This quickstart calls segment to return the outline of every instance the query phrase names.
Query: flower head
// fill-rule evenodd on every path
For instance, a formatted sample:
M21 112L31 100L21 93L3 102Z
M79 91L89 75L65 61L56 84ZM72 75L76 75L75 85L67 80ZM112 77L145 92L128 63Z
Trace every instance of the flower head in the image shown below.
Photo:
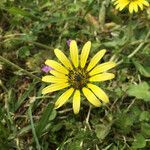
M108 97L102 89L93 83L96 82L100 82L112 79L116 76L115 75L111 73L107 73L106 71L116 66L117 65L113 62L108 62L100 64L97 64L107 51L105 49L101 50L93 57L89 63L87 63L87 61L89 54L91 46L91 42L89 41L84 45L80 56L78 54L78 50L77 46L76 41L72 40L70 44L70 55L71 61L69 60L63 52L58 49L54 50L55 55L62 64L59 63L53 60L46 60L45 64L52 67L54 69L50 71L51 75L47 75L42 78L42 81L49 83L53 83L42 90L42 94L48 94L46 93L57 91L62 89L66 89L66 90L57 100L55 104L56 109L60 107L67 102L67 101L73 94L73 110L76 115L78 113L80 109L80 105L81 95L84 95L88 101L92 104L97 107L101 106L102 102L104 103L108 103L109 101Z
M144 7L145 6L149 6L149 2L146 0L114 0L114 5L116 5L116 9L121 10L119 11L123 10L127 5L129 9L130 14L131 13L135 12L133 11L138 12L138 6L142 11Z

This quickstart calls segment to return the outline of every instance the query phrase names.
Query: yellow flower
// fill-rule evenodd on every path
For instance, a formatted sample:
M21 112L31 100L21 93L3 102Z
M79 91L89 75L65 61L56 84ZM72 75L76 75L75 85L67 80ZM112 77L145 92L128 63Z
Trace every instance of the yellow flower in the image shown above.
M54 50L55 55L62 64L59 63L53 60L46 60L45 64L53 68L54 69L50 71L51 75L47 75L42 78L42 81L49 83L53 83L42 90L42 94L48 94L46 93L57 91L66 88L66 90L57 100L55 104L56 109L60 107L65 103L67 102L69 98L73 95L73 110L75 114L79 113L80 108L81 94L83 94L90 103L97 107L101 106L101 102L108 103L109 101L108 97L102 89L96 85L92 84L95 82L100 82L112 79L116 76L115 75L111 73L107 73L106 71L116 66L116 63L112 62L108 62L97 65L100 60L104 55L107 51L105 49L101 50L93 57L89 63L88 65L87 62L91 46L91 42L89 41L84 45L80 56L79 57L76 41L72 40L70 44L70 52L71 62L64 53L58 49Z
M119 11L123 10L127 5L129 8L129 12L132 13L134 12L132 11L138 12L138 7L142 10L143 10L144 6L149 6L149 2L146 0L114 0L114 5L116 5L116 9L121 10Z

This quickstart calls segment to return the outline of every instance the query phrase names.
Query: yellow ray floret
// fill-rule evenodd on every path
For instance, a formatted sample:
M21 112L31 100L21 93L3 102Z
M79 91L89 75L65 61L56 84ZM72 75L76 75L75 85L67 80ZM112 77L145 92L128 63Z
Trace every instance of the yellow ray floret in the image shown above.
M109 99L105 92L99 87L93 84L89 84L91 83L87 84L88 88L90 88L95 95L101 100L105 103L108 103L109 101Z
M57 71L63 73L63 74L67 74L70 72L68 70L59 63L53 60L49 60L49 59L45 61L45 64L51 67Z
M82 91L84 95L90 103L97 107L100 107L101 103L96 97L89 89L84 87L83 89L82 87Z
M67 101L73 93L74 89L72 88L69 89L61 95L58 99L55 104L55 109L57 109L63 105L63 104L67 102Z
M54 70L51 70L50 73L56 77L63 79L69 78L64 74Z
M73 63L76 68L79 66L79 59L78 56L79 58L78 54L78 50L77 46L76 41L72 40L70 44L70 56Z
M73 97L73 108L74 114L78 114L80 109L80 91L78 90L76 90Z
M65 67L69 69L73 69L73 68L69 60L63 52L58 49L55 49L54 51L56 56Z
M133 11L137 12L138 10L138 6L135 2L133 3L134 2L130 3L129 8L129 12L132 13L133 13Z
M66 78L60 78L50 75L45 75L47 76L42 77L42 81L50 83L64 83L68 81L68 77L66 75Z
M117 0L115 4L116 6L116 9L119 9L120 11L126 7L130 2L129 0ZM116 4L117 4L118 5L116 5Z
M52 84L46 87L42 90L42 94L45 94L56 91L63 89L69 86L69 83L55 83L57 84Z
M83 47L80 58L80 64L81 68L84 68L87 61L88 56L90 51L91 46L91 42L89 41L86 43L85 44Z
M95 54L95 55L91 60L87 68L87 71L90 71L94 66L95 68L95 65L99 62L106 52L106 50L104 49L102 50L101 50Z
M93 75L101 73L106 71L116 66L116 63L112 62L105 62L107 63L103 63L97 66L90 72L89 73L90 76L94 76Z
M100 74L90 77L89 81L94 82L99 82L109 80L114 78L116 76L114 74L110 73L103 73L101 74Z

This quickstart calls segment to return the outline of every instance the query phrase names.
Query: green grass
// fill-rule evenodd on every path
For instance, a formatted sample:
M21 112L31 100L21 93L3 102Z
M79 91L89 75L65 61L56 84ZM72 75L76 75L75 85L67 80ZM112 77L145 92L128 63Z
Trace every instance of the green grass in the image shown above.
M35 0L9 1L1 0L0 5L0 150L29 150L33 149L42 150L88 150L149 150L150 144L150 49L150 7L131 16L126 9L121 12L116 11L110 0L101 1L99 0L53 0L55 1L43 0L39 1ZM85 101L82 102L80 113L76 115L73 114L71 102L66 104L58 110L54 110L54 103L60 94L59 91L42 96L41 91L47 85L41 81L41 77L45 74L40 70L47 58L56 59L53 52L54 48L59 48L68 55L69 53L69 48L65 42L69 39L73 39L77 41L80 51L84 43L89 40L92 41L91 57L100 49L107 49L107 53L102 61L107 61L111 60L117 62L117 67L111 71L116 75L115 79L99 84L107 93L110 99L110 104L97 108L92 107Z

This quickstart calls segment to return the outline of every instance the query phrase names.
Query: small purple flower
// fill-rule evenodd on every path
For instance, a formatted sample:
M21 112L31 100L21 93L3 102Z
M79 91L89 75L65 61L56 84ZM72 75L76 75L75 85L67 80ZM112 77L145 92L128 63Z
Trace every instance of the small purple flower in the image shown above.
M67 39L67 44L70 48L71 39L70 39L68 41Z
M47 73L51 70L53 70L53 68L49 66L46 66L46 65L42 67L42 71L46 73Z

